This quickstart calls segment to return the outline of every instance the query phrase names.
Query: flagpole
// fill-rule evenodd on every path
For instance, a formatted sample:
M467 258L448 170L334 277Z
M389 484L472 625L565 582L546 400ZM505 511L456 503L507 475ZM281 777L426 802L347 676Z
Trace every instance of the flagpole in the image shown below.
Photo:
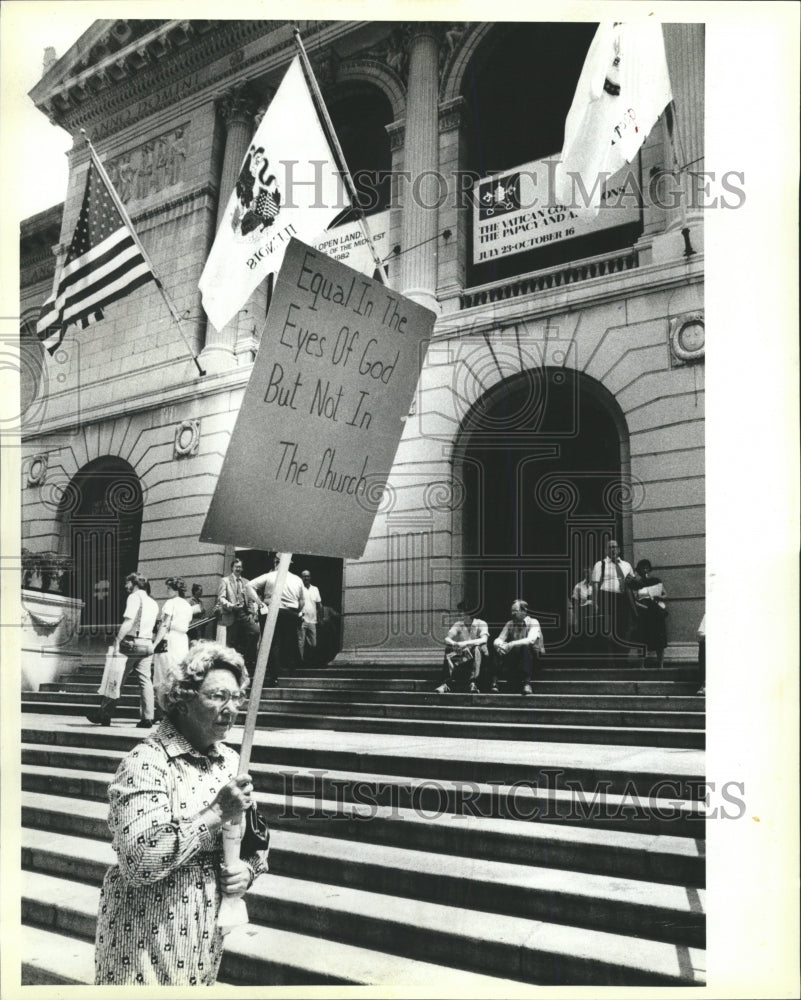
M270 651L274 638L282 594L286 583L292 553L281 552L275 582L269 603L267 619L260 643L249 695L249 701L239 756L239 774L247 773L249 766L263 687ZM223 895L218 917L218 924L223 934L238 926L248 923L247 909L241 897ZM242 830L241 825L226 824L223 830L224 863L229 864L239 859Z
M293 27L293 34L301 59L307 80L310 85L322 126L338 160L338 169L346 181L352 204L359 214L359 221L383 285L389 285L388 277L382 260L375 247L370 229L364 211L360 206L357 193L339 142L306 52L298 29Z
M103 166L86 131L82 127L81 132L87 143L92 161L97 169L115 206L129 230L136 245L154 276L155 282L171 314L177 325L181 336L201 376L206 374L184 332L180 316L158 277L150 259L139 238L125 208Z

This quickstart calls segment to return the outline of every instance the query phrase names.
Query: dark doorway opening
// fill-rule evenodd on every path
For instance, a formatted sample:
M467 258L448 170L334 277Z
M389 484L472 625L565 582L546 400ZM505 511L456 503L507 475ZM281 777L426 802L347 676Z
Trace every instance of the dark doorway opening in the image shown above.
M465 420L457 455L467 496L463 513L464 597L472 611L488 621L493 637L508 618L510 605L518 596L526 600L542 627L547 648L551 653L565 647L569 641L568 604L573 585L581 578L583 567L598 560L608 537L622 538L626 493L624 450L620 424L612 414L613 399L601 385L570 370L546 367L525 372L506 380L481 397Z
M111 635L121 620L125 602L124 577L138 568L143 506L143 492L136 472L125 460L107 455L89 462L75 475L62 495L59 507L62 543L74 559L70 593L84 602L82 625L89 635Z
M290 570L298 576L305 570L310 571L312 584L319 589L322 600L324 620L318 630L319 662L329 662L342 650L341 626L343 575L343 560L335 558L293 553ZM236 556L243 562L243 575L249 580L272 570L274 553L262 550L244 549L236 551Z

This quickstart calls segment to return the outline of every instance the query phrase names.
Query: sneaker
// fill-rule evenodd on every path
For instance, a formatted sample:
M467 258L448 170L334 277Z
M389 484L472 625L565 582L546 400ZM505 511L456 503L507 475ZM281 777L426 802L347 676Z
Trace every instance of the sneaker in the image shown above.
M105 726L110 726L110 718L101 714L98 709L86 714L86 717L89 722L96 725Z
M436 693L442 694L449 693L450 689L447 684L443 684L436 689Z
M532 695L533 693L531 686L529 684L525 684L522 689L522 696Z
M152 728L153 724L153 720L142 719L136 726L137 729L147 729Z

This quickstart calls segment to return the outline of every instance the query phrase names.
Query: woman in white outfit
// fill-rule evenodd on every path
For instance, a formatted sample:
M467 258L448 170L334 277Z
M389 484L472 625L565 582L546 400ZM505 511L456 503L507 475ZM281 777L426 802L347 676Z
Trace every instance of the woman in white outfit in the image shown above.
M189 602L184 599L185 585L183 579L170 577L165 582L168 592L168 597L162 608L160 626L154 640L157 649L162 639L166 638L167 651L174 664L180 664L189 652L187 632L193 618L193 609Z

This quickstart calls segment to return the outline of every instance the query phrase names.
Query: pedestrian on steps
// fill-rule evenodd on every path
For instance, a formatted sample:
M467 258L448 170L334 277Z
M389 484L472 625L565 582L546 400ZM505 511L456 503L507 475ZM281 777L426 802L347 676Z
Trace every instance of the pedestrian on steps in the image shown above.
M122 690L131 673L135 671L140 691L140 721L136 728L151 728L154 718L154 700L152 680L153 643L152 639L158 613L158 605L149 595L149 583L146 577L137 573L129 573L124 582L128 596L122 622L114 641L114 651L118 654L122 642L127 638L141 641L142 649L149 648L149 652L136 652L127 656L120 688ZM94 725L109 726L119 700L103 696L97 709L88 713L86 717Z
M267 868L265 851L256 851L227 867L223 864L221 828L228 820L238 822L252 803L251 776L239 774L239 755L223 743L245 698L248 676L240 653L214 642L199 640L156 693L165 717L154 731L124 757L109 787L109 825L117 860L105 874L100 896L95 949L95 985L193 986L216 983L224 942L217 920L223 894L241 896Z

